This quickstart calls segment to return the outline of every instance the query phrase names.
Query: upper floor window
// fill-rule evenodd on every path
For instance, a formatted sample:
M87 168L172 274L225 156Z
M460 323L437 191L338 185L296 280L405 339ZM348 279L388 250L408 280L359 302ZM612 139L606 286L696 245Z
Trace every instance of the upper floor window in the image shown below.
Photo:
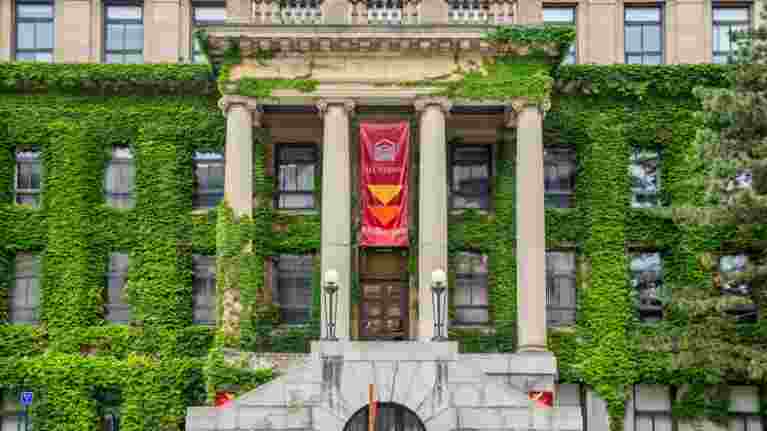
M16 60L25 61L53 62L54 34L54 18L53 1L16 1L16 33L15 56Z
M737 32L743 32L748 30L750 26L750 12L748 7L713 7L713 63L723 64L732 62L733 56L736 52L737 46L735 39Z
M224 198L224 159L222 154L215 152L195 152L193 161L194 167L195 187L193 197L193 206L197 209L207 209L215 207Z
M637 148L632 151L629 169L632 195L631 206L636 208L649 207L654 207L659 205L659 192L660 188L659 177L659 154L657 150L646 150Z
M193 25L196 26L222 24L226 21L226 8L224 4L200 3L202 4L193 4ZM197 38L193 36L192 41L192 63L204 63L206 60L202 51L202 49Z
M216 257L208 256L193 255L193 289L192 293L193 301L193 322L197 324L215 324L216 292Z
M490 208L490 192L491 162L492 158L491 147L487 145L452 145L451 150L451 166L450 185L451 209L481 209L486 210Z
M314 193L317 162L317 154L316 147L311 145L291 145L277 145L277 153L278 187L276 199L276 206L280 209L315 209L315 198Z
M576 314L576 271L575 256L574 252L552 251L546 251L546 297L547 309L546 313L548 324L552 326L575 324Z
M625 64L646 64L657 65L663 63L663 29L661 8L657 7L626 7L624 24Z
M105 174L105 197L108 204L117 208L133 208L134 202L135 169L132 152L129 147L115 146L112 151L112 155L107 167Z
M105 63L143 63L144 30L143 25L143 11L141 5L106 5L105 34Z
M565 24L575 26L576 22L575 7L543 7L543 22L546 24ZM563 64L576 64L576 43L574 42L570 47L563 61Z
M662 319L663 307L662 299L663 289L663 283L662 262L660 253L656 252L640 253L633 254L630 258L630 272L631 286L634 290L637 297L637 301L636 305L638 309L640 320L645 321L656 321Z
M42 168L40 156L40 152L36 150L31 150L17 149L16 156L15 199L17 203L28 205L35 207L39 207L40 203L42 179Z
M309 320L312 301L312 287L313 255L280 255L277 259L276 265L277 287L276 297L280 308L281 322L291 324L298 324L305 323Z
M573 197L575 185L575 161L573 152L566 149L562 149L546 148L544 155L544 173L545 201L546 207L561 208L568 208L573 206Z
M38 312L40 301L40 260L38 256L30 253L17 253L15 261L15 278L9 293L9 321L12 323L38 323Z
M127 302L125 296L125 287L128 273L129 257L126 253L110 253L109 264L107 274L107 285L105 302L106 316L107 321L115 323L128 323L130 320L130 307Z
M749 256L746 254L725 255L719 257L719 272L721 293L724 295L732 295L750 298L752 293L751 286L747 278L749 269ZM739 304L727 310L739 320L746 321L755 321L758 315L756 304L751 303L749 304Z
M454 297L456 324L482 324L489 322L488 299L488 259L486 255L461 251L456 257L456 276Z

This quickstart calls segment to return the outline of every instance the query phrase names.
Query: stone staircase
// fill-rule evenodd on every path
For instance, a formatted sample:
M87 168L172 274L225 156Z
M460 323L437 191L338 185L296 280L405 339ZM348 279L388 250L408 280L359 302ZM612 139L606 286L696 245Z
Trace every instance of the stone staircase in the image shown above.
M312 353L301 363L288 369L278 378L240 397L225 407L193 407L188 409L186 431L252 431L271 430L312 431L342 431L353 414L367 407L369 386L373 383L378 403L398 403L417 415L426 431L452 431L549 430L581 431L582 427L581 408L573 406L542 407L529 400L529 391L555 391L556 361L552 354L543 351L517 354L459 354L456 342L323 342L312 343Z

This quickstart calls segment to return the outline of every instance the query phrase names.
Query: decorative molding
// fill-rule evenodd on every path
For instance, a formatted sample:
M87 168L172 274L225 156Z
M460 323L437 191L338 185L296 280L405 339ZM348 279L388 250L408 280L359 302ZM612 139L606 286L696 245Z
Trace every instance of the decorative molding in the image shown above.
M329 106L334 105L341 105L344 109L347 115L353 115L356 107L356 103L351 99L335 99L329 98L327 99L320 99L316 104L320 117L324 118Z
M537 109L544 119L546 112L551 108L551 103L549 99L547 99L539 103L532 102L525 98L513 99L509 104L506 105L504 110L505 124L507 128L516 128L519 114L525 109L530 108Z
M424 112L428 106L438 106L446 116L449 115L450 111L453 107L453 103L449 99L445 97L418 97L413 103L416 111L420 113Z
M226 117L231 107L236 105L245 107L248 111L252 113L253 119L253 127L261 127L261 117L263 113L261 107L256 99L244 96L232 95L225 95L218 101L218 105L221 110L223 115Z

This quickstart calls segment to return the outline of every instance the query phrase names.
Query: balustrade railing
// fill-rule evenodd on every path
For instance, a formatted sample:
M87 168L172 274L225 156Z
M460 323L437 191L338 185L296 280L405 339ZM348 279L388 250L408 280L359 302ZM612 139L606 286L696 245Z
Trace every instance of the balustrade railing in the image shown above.
M498 0L448 0L448 22L452 24L508 24L512 23L514 12L514 3L510 1Z
M323 18L321 8L321 0L256 0L254 4L253 17L253 21L258 24L319 24L323 23Z

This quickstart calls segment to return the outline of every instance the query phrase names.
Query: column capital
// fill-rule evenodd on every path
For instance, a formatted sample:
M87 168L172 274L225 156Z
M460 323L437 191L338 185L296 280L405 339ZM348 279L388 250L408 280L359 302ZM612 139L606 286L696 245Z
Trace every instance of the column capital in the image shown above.
M438 106L442 110L445 115L449 114L452 107L452 102L446 97L419 97L413 102L416 112L424 112L428 106Z
M229 109L233 106L243 106L250 112L253 114L253 125L260 128L260 120L262 113L262 109L257 100L249 97L236 95L225 95L218 100L218 105L224 116L227 116Z
M343 107L347 115L353 115L356 108L356 104L353 99L337 98L319 99L316 104L320 117L324 117L327 112L329 107L335 105L339 105Z
M505 126L508 128L513 128L517 127L517 122L519 114L525 109L530 108L536 108L543 117L550 108L552 104L548 98L541 102L533 102L525 98L513 99L509 104L505 106L504 112L505 118Z

